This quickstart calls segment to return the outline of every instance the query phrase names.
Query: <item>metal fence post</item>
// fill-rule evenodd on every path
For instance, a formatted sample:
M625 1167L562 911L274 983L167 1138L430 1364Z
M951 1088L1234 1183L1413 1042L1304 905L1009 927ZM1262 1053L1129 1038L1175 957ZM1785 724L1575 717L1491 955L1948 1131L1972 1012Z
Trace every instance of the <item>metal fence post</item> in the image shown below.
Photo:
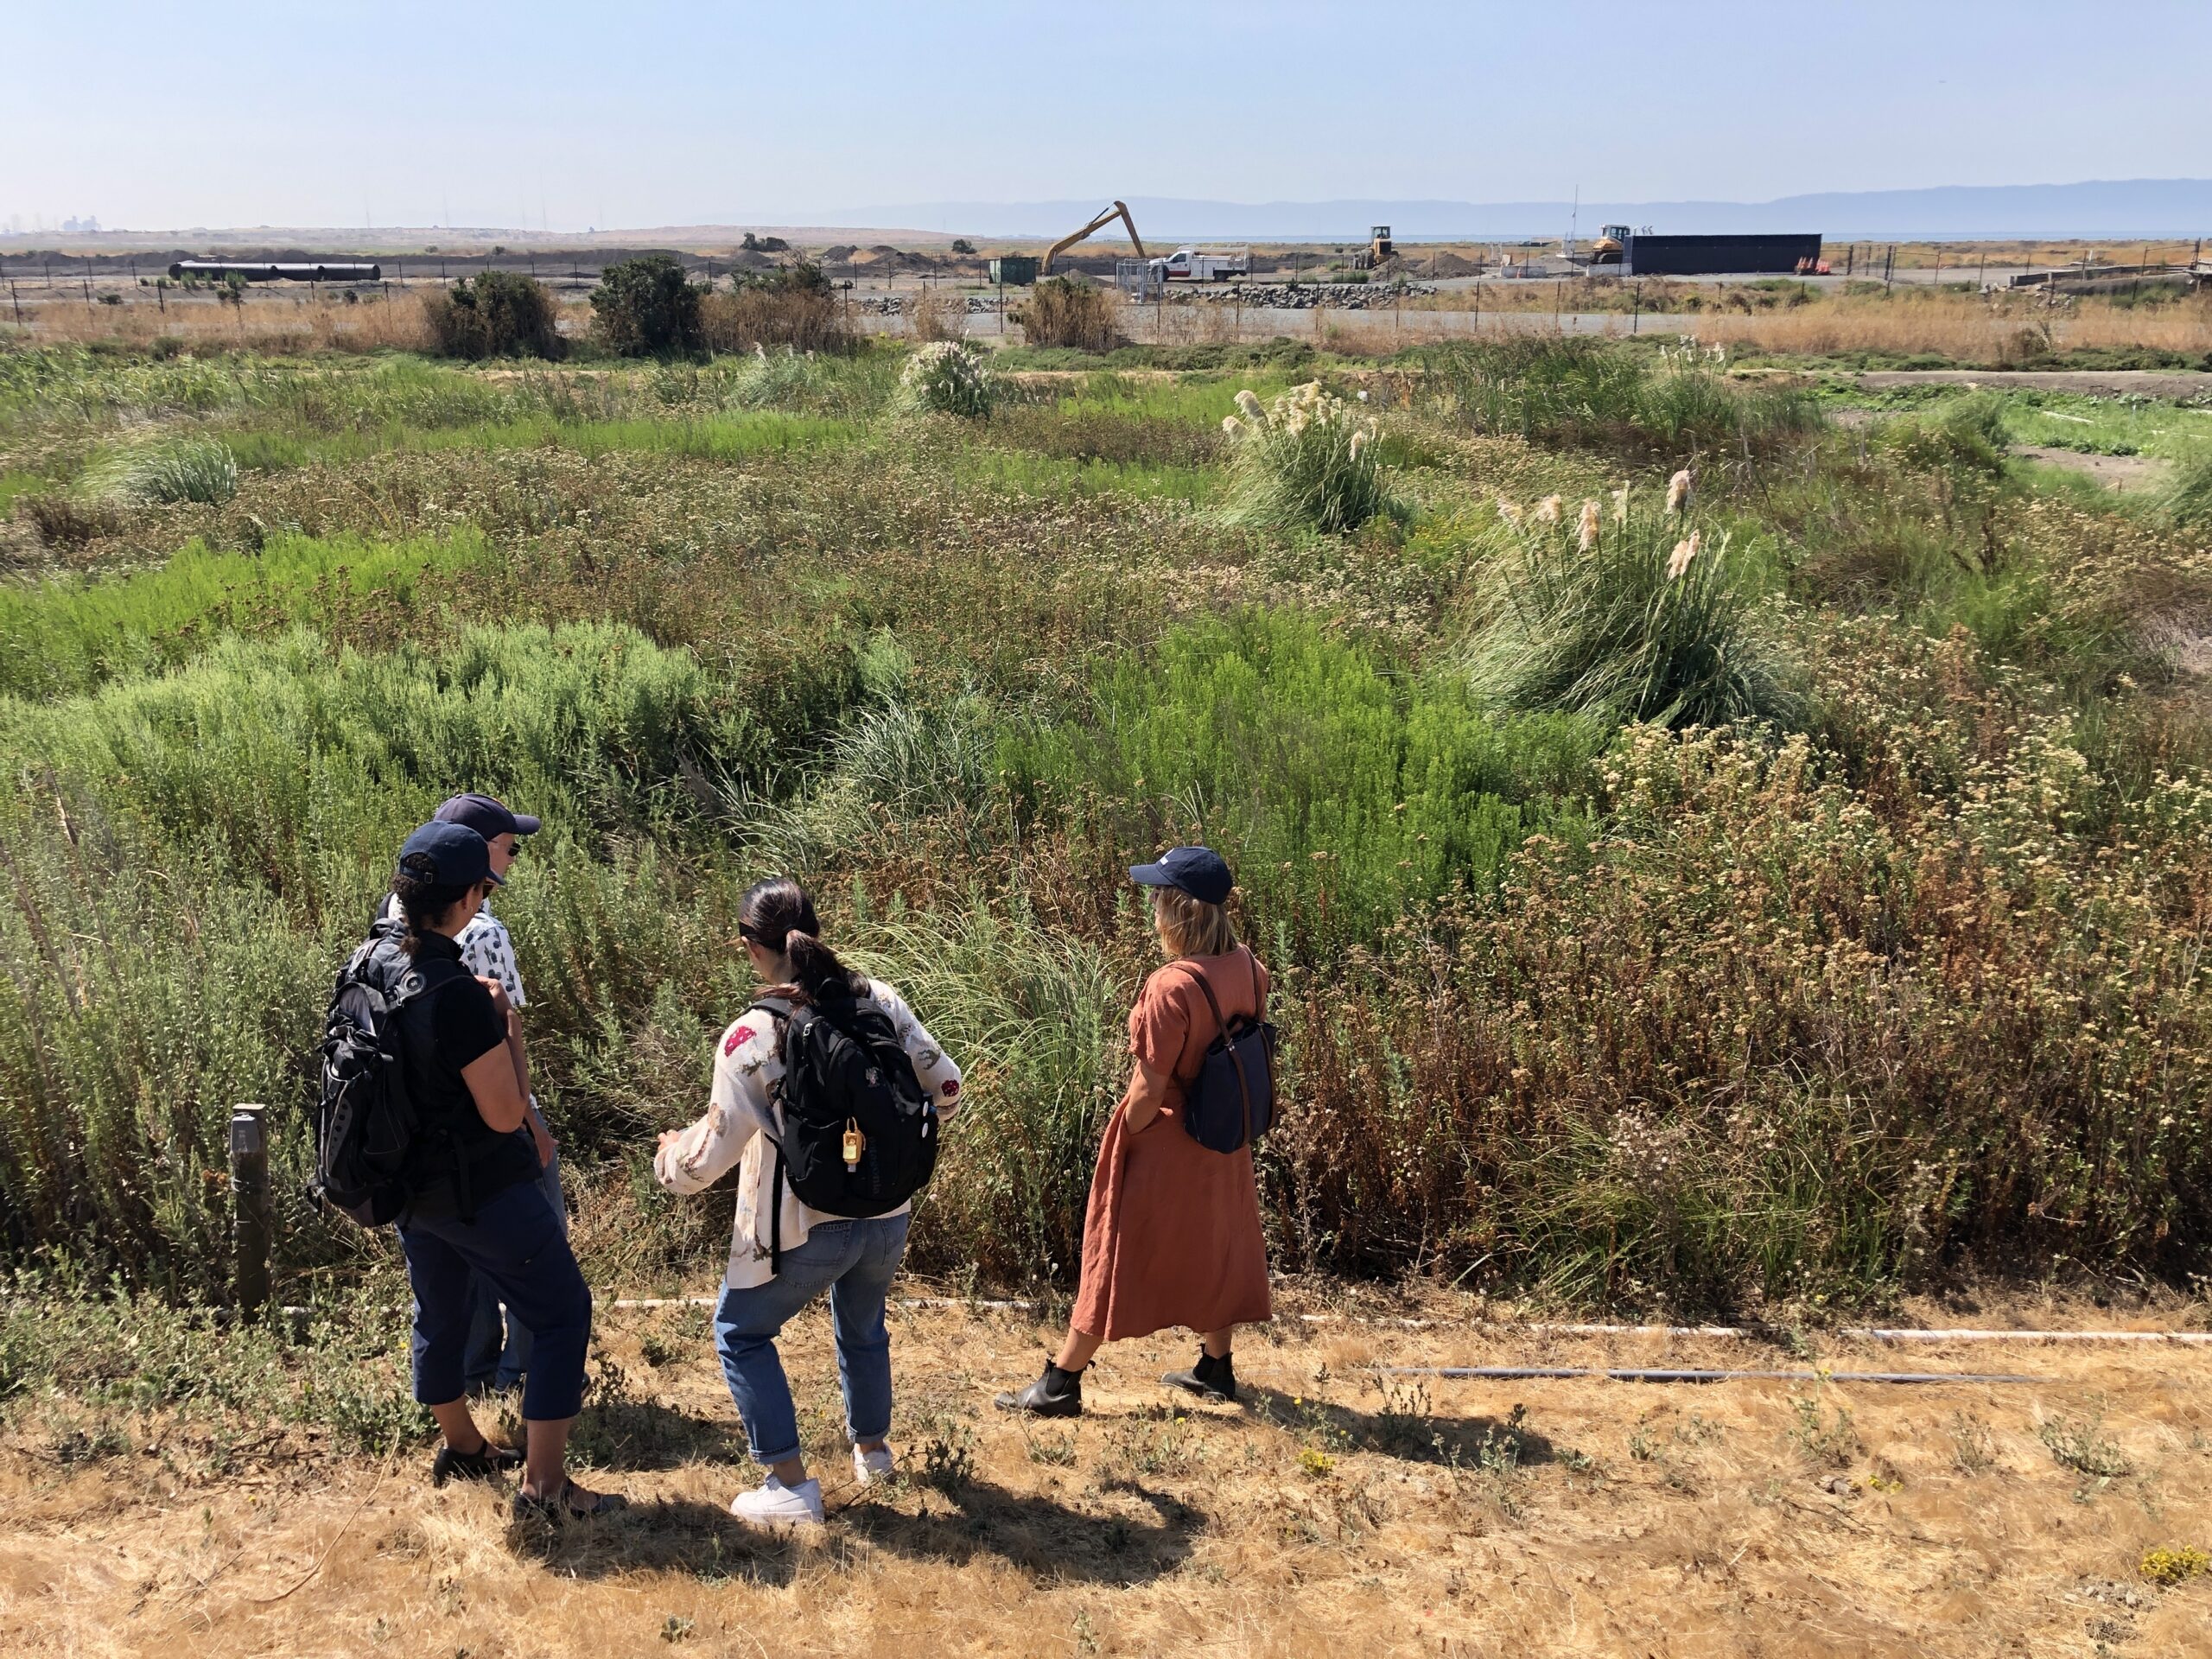
M234 1213L235 1294L243 1317L257 1319L270 1300L270 1261L272 1225L271 1198L269 1182L265 1104L241 1103L234 1105L229 1124L229 1150Z

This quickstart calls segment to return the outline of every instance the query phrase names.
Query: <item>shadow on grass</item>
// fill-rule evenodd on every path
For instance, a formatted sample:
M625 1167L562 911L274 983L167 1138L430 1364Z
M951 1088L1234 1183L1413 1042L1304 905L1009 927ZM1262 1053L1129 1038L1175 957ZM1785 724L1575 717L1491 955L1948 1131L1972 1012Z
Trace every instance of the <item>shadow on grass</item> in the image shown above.
M922 1490L917 1511L866 1497L846 1506L833 1520L880 1549L957 1567L991 1555L1039 1580L1128 1585L1151 1581L1175 1572L1192 1554L1192 1540L1206 1524L1203 1514L1173 1497L1128 1480L1112 1481L1103 1489L1150 1510L1151 1517L1086 1513L1040 1494L1019 1494L986 1481L969 1479Z
M1173 1497L1127 1480L1109 1483L1105 1490L1150 1510L1152 1517L1081 1512L1041 1495L1021 1495L986 1482L964 1479L944 1488L896 1488L881 1501L868 1496L830 1511L827 1528L772 1535L752 1532L715 1504L685 1499L645 1502L601 1520L562 1526L537 1521L511 1523L508 1541L517 1555L581 1579L611 1578L641 1571L680 1572L705 1581L788 1586L807 1565L846 1558L845 1546L855 1538L889 1553L955 1567L993 1556L1039 1580L1125 1585L1148 1582L1173 1573L1186 1560L1205 1516Z
M1407 1460L1463 1467L1528 1466L1555 1461L1557 1453L1551 1440L1529 1427L1517 1406L1504 1418L1441 1416L1429 1411L1426 1390L1417 1383L1402 1388L1389 1385L1382 1408L1370 1412L1283 1393L1264 1387L1240 1382L1241 1401L1253 1414L1294 1433L1306 1432L1348 1447Z
M602 1470L636 1471L666 1470L696 1462L746 1462L746 1442L741 1427L736 1421L704 1418L653 1402L623 1397L588 1404L575 1423L569 1443L571 1457L580 1466Z
M511 1523L508 1541L518 1557L539 1562L550 1569L585 1580L613 1578L639 1571L680 1572L709 1583L734 1582L777 1586L791 1584L803 1565L821 1552L823 1538L755 1533L739 1524L721 1505L685 1498L644 1502L605 1519L562 1525L539 1521Z

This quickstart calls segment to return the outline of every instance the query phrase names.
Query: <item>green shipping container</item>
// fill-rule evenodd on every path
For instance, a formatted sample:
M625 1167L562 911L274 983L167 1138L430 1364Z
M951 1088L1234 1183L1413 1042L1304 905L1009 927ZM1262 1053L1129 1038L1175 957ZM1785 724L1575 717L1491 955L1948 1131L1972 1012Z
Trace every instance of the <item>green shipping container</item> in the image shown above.
M1029 285L1037 280L1040 263L1037 257L1014 255L993 257L989 262L990 280L995 284Z

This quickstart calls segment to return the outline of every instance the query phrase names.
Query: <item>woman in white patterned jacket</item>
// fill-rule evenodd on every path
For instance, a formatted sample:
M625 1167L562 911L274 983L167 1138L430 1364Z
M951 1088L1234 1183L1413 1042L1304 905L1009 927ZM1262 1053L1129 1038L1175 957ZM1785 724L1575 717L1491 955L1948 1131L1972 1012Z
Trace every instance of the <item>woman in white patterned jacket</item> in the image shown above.
M840 1376L856 1477L863 1484L889 1477L894 1462L886 1442L893 1400L886 1306L888 1287L903 1256L911 1205L854 1220L815 1211L773 1179L776 1139L784 1133L773 1092L784 1076L782 1021L755 1008L732 1023L719 1042L709 1111L687 1128L662 1134L654 1169L661 1185L677 1195L702 1192L741 1160L731 1254L715 1323L717 1348L755 1460L768 1468L762 1486L739 1495L730 1508L741 1521L770 1528L823 1521L820 1483L805 1473L792 1399L774 1342L785 1324L826 1289L830 1293ZM747 892L741 911L740 938L770 996L812 1004L849 997L869 1000L888 1017L941 1121L959 1107L962 1074L890 985L849 973L822 941L812 899L789 878L763 882ZM779 1214L770 1214L771 1188L779 1192Z

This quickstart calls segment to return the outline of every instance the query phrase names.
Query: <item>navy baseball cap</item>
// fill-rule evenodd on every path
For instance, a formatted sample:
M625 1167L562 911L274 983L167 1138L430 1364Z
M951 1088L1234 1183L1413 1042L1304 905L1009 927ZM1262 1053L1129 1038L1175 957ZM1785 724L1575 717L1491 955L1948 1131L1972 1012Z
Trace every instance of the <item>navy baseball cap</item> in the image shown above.
M1217 853L1203 846L1187 846L1171 849L1155 863L1131 867L1130 878L1141 885L1156 887L1173 887L1206 903L1218 905L1226 902L1234 884L1229 867Z
M418 828L406 841L399 853L399 874L410 874L404 868L407 861L418 854L429 857L433 867L433 879L442 887L466 887L488 880L495 885L504 885L491 869L489 847L483 835L463 823L435 820Z
M462 824L475 830L487 842L498 835L510 833L524 837L536 833L543 827L540 817L514 812L499 800L486 794L470 792L456 795L445 801L434 814L434 821Z

